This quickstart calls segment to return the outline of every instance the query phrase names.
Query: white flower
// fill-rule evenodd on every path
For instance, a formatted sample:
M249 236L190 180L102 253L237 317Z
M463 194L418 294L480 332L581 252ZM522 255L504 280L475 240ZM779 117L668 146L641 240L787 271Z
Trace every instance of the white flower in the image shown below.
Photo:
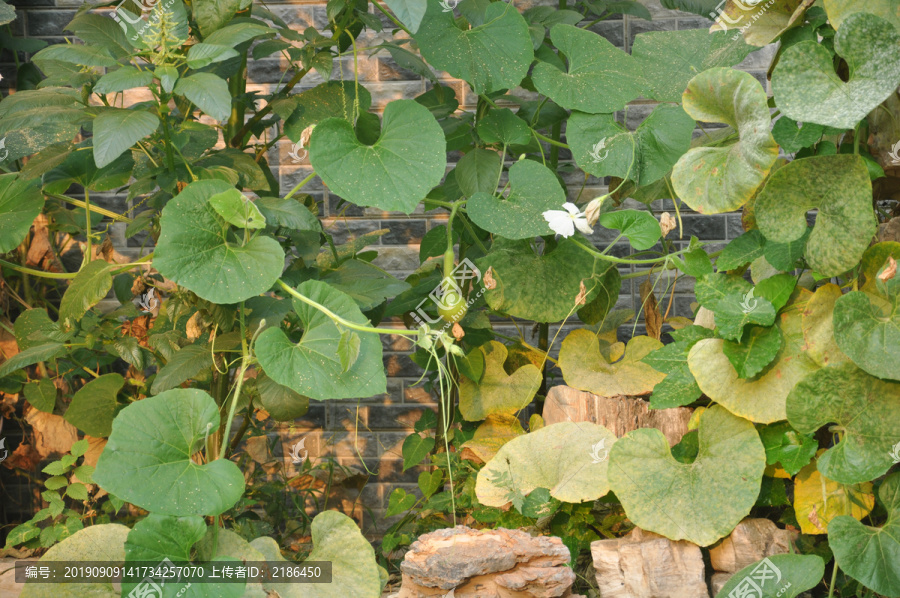
M554 232L567 238L573 235L575 228L585 234L591 234L593 231L589 225L585 215L573 204L568 202L563 205L564 210L550 210L543 212L543 217L547 221L549 226Z
M584 211L587 222L589 226L593 226L597 222L604 202L608 195L603 195L592 200L588 203Z

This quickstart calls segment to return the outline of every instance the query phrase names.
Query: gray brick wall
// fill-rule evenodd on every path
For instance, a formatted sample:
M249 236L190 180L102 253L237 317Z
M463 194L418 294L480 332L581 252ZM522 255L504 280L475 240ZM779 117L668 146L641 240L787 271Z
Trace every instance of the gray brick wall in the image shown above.
M413 492L419 469L402 472L400 446L423 410L435 407L433 396L415 385L421 370L407 358L408 341L400 337L384 338L385 364L389 377L387 394L363 400L314 403L305 418L273 428L281 442L275 457L282 458L289 472L294 470L287 448L302 437L312 459L334 457L342 464L361 468L363 464L373 473L363 492L343 496L367 534L376 535L390 523L381 516L392 488L399 485ZM446 213L417 211L410 215L348 205L338 206L339 200L316 178L303 189L321 202L323 223L337 243L383 227L391 230L373 246L380 254L375 263L402 278L418 266L419 241L428 230L446 221ZM390 100L415 97L431 86L414 74L399 68L385 52L374 56L359 54L359 79L373 95L373 110L379 113ZM654 17L650 22L630 17L595 24L591 29L627 51L639 32L707 28L711 21L688 14L663 9L657 0L642 0ZM80 3L75 0L13 0L19 17L12 25L13 34L59 42L63 40L63 30ZM685 243L693 235L719 248L742 232L739 215L704 216L682 211ZM314 1L283 2L270 0L266 5L298 30L326 24L325 2ZM269 157L284 194L312 171L307 162L295 163L289 155L291 143L285 139L270 150ZM250 63L248 90L270 91L277 84L286 65L273 58ZM583 177L570 175L569 200L583 202L607 192L606 181L589 177L579 198ZM110 232L119 252L136 258L147 239L140 236L125 241L123 224L113 224ZM692 279L680 279L675 287L673 315L691 316ZM765 71L773 53L770 47L750 55L740 67L752 73L765 85ZM625 279L617 307L640 311L638 287L643 278ZM454 87L462 110L473 110L477 99L465 84L441 72L442 83ZM120 213L130 208L123 195L92 195L92 202ZM627 109L628 127L635 128L655 104L638 100ZM9 51L2 56L0 86L15 87L15 63ZM375 45L390 37L392 26L384 17L385 31L377 35L368 30L359 40L360 47ZM335 62L333 78L352 79L352 58ZM620 339L643 333L642 321L621 327ZM313 72L294 91L312 88L322 80ZM515 337L518 331L508 322L496 323L500 332ZM655 213L672 210L671 201L660 201L652 206ZM553 2L525 0L515 4L521 9ZM631 249L624 243L613 251L613 255L627 256ZM538 343L532 329L524 328L528 343ZM604 231L594 233L594 242L604 245ZM631 266L621 268L622 275L641 271ZM526 98L536 95L520 88L515 93ZM561 159L570 160L569 152L561 151ZM562 383L557 371L553 383ZM678 237L676 229L668 238ZM143 99L133 96L125 101Z

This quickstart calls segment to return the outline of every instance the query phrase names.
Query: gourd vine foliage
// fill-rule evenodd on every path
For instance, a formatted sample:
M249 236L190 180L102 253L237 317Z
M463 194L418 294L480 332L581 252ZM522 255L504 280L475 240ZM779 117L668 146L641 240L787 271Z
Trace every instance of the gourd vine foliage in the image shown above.
M880 595L900 597L900 555L889 531L896 526L900 388L900 249L896 231L900 97L900 21L888 0L873 3L775 1L742 30L720 30L739 16L732 1L711 31L641 32L625 53L589 28L614 13L650 19L642 4L596 0L519 11L514 2L463 0L453 11L431 0L388 0L387 7L358 0L329 1L327 28L298 30L260 3L159 0L144 14L126 4L111 14L82 8L66 29L80 42L51 45L32 57L44 78L0 101L0 135L7 151L0 180L0 265L12 299L3 326L19 350L0 366L1 388L107 442L94 470L81 472L110 496L150 512L130 530L106 520L83 530L60 521L63 499L53 501L54 534L41 535L35 519L12 531L10 543L36 547L62 540L44 558L91 558L93 547L137 561L173 527L180 539L163 558L279 556L272 540L231 537L219 524L246 492L243 473L230 458L245 431L233 422L263 409L277 420L294 420L314 401L371 397L387 391L380 334L406 335L441 407L438 417L424 416L402 447L405 469L430 459L435 468L419 476L421 500L399 489L390 495L387 515L406 513L384 538L385 555L420 532L453 524L459 514L493 526L539 525L562 536L575 554L628 524L708 547L751 513L772 516L824 537L843 572ZM654 409L695 406L694 428L673 449L655 430L637 430L618 439L602 426L530 422L527 434L516 416L560 377L570 386L602 396L646 397ZM389 211L447 211L449 215L421 239L419 268L402 282L373 264L379 231L338 246L320 222L315 198L301 192L314 174L347 203ZM377 595L383 585L372 549L348 520L326 512L313 522L314 553L335 558L336 583L360 596ZM379 115L352 65L362 53L386 55L432 83L416 98L390 101ZM707 215L741 210L744 233L718 252L681 235L684 207ZM269 150L285 138L307 156L310 176L283 190L268 161ZM626 278L641 278L641 311L648 333L620 343L616 331L636 314L614 309ZM246 89L248 63L277 55L286 66L281 84L268 96ZM694 320L658 308L676 276L693 279L697 310ZM112 223L125 223L125 237L152 239L154 251L131 262L114 252L104 233ZM755 50L780 40L769 73L773 98L754 76L734 68ZM572 174L612 177L609 193L587 200L562 184ZM496 331L499 317L534 322L540 332L540 349ZM589 504L613 491L623 515L611 522L595 520ZM626 113L638 97L661 102L636 129ZM464 81L476 105L468 112L437 70ZM98 206L91 196L112 192L134 205L126 214ZM664 0L665 6L705 14L717 8L709 1ZM647 208L661 199L676 215L657 220ZM104 314L96 305L112 290L122 306ZM393 40L365 46L390 21ZM587 235L598 229L612 241L599 247ZM581 323L565 336L550 324ZM76 390L59 400L55 386ZM803 551L829 553L812 541ZM448 154L463 154L448 172ZM52 590L29 585L36 597Z

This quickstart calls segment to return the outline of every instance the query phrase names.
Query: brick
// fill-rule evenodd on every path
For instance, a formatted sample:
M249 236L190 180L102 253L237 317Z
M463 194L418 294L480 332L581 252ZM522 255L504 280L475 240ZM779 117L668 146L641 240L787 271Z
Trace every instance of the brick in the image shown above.
M627 48L630 53L634 40L635 36L641 33L652 31L672 31L676 29L677 22L673 19L665 19L649 21L639 20L633 20L629 19L627 23Z
M733 239L741 236L744 232L740 214L728 214L726 217L726 239Z
M382 237L382 244L387 245L396 245L419 244L426 231L425 220L417 220L408 219L404 220L384 220L380 222L379 228L386 228L391 231Z
M682 219L685 237L696 236L701 240L718 240L725 239L725 220L724 216L683 214Z
M29 11L26 20L26 28L28 36L39 37L59 36L63 35L64 27L75 17L76 11L55 9L51 10Z

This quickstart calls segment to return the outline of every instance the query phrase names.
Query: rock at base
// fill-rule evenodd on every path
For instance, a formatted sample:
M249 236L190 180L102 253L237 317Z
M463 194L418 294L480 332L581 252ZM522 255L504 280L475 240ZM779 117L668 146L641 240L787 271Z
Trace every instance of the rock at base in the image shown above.
M462 525L455 528L440 530L421 536L410 548L401 564L402 586L395 598L424 598L450 595L456 598L577 598L570 592L576 576L567 565L571 556L568 549L557 537L533 537L522 531L505 529L475 530Z
M629 535L617 539L596 541L590 544L600 596L604 598L708 598L709 594L705 579L705 570L700 548L695 544L685 541L672 541L659 535L636 528Z
M709 550L711 563L716 571L732 574L751 564L776 554L788 553L790 545L799 536L798 532L780 529L769 519L744 519L730 534Z

